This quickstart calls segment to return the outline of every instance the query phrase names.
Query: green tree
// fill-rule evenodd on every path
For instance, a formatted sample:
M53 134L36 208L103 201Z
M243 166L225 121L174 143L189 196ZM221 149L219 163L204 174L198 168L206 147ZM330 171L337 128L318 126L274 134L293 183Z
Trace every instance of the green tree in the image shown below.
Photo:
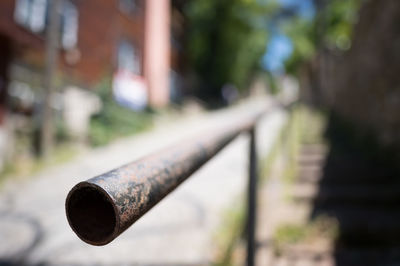
M318 50L325 49L340 51L347 51L351 46L352 30L354 25L357 21L358 16L358 12L363 0L333 0L329 1L323 0L314 0L316 3L317 11L315 16L311 19L302 18L298 16L291 17L282 23L283 31L292 39L294 48L292 55L286 63L286 68L288 72L296 74L299 67L305 62L311 59Z
M186 46L189 62L192 68L197 75L199 82L199 90L200 96L207 98L217 98L220 94L220 88L226 83L233 83L239 90L244 90L247 86L252 73L260 67L260 58L264 54L267 40L266 19L273 9L271 5L264 2L253 0L196 0L188 2L185 8L185 14L188 20L188 30Z

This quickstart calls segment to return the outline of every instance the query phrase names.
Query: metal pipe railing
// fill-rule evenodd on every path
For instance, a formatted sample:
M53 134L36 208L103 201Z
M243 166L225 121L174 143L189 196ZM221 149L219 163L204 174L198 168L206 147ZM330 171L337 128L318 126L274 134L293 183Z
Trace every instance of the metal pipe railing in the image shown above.
M80 183L73 187L66 198L66 212L68 221L71 227L81 240L93 245L104 245L112 241L198 169L242 132L250 132L250 158L249 169L250 179L249 184L247 229L248 239L248 265L254 265L254 244L256 184L256 172L255 134L254 129L258 118L267 111L263 110L254 113L230 123L177 144L161 151L128 164L101 175Z

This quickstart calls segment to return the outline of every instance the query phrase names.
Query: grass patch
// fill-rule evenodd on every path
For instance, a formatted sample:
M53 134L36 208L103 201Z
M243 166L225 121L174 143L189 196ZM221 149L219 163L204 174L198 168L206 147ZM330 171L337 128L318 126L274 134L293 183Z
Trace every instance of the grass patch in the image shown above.
M314 220L310 223L306 224L282 224L277 228L273 237L274 249L275 254L280 255L284 252L284 250L292 246L302 244L310 244L318 242L318 244L321 240L328 240L330 243L337 238L338 234L338 224L337 220L327 216L319 216Z
M120 137L131 135L150 128L152 125L153 116L150 110L139 112L137 112L121 106L116 103L113 97L111 87L111 79L106 79L97 87L99 88L95 91L101 100L103 106L100 112L93 116L90 122L89 137L90 143L94 146L103 146Z
M218 266L228 266L235 265L235 253L239 244L241 243L246 221L246 211L244 207L244 198L239 203L234 205L234 207L227 209L223 216L223 219L221 225L217 231L215 238L215 248L214 261L211 265Z
M91 119L89 134L90 143L94 146L103 146L118 138L130 135L149 129L152 125L152 115L148 113L144 113L134 112L128 109L119 106L115 103L108 103L103 107L102 111Z

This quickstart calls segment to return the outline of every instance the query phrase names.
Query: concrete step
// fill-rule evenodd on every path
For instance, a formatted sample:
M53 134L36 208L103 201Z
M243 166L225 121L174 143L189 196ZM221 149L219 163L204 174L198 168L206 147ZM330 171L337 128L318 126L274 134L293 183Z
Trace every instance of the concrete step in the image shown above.
M353 207L338 206L334 207L321 209L317 209L313 214L314 217L322 214L336 219L338 223L339 235L339 241L345 243L349 244L366 246L373 245L400 245L400 210L394 209L396 208L390 209L375 208L367 206L361 207Z
M385 246L377 247L358 247L356 248L348 246L338 246L334 252L335 262L336 265L347 266L359 265L368 266L389 266L400 265L400 247L389 247Z
M300 153L300 155L297 161L300 166L304 166L315 165L323 166L325 164L326 154L321 153L315 154Z
M311 164L309 165L300 165L298 171L298 176L296 179L296 183L306 183L317 184L320 182L323 175L323 169L321 165L315 164Z
M392 185L382 184L376 185L362 184L357 186L353 185L322 185L318 187L314 198L314 202L317 206L322 205L326 206L331 204L349 206L349 205L373 207L379 207L385 208L391 206L400 206L400 185L396 184Z
M400 180L399 175L392 170L377 163L373 163L359 158L348 155L342 155L338 156L332 155L327 158L325 165L322 170L321 181L322 184L368 184L400 184Z

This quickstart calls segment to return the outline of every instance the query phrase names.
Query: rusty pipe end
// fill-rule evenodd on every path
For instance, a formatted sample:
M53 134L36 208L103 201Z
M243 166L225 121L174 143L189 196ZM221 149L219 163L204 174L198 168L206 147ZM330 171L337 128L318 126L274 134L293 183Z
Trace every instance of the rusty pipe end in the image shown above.
M119 220L118 211L111 197L104 189L97 185L89 182L81 182L71 189L67 197L65 206L67 219L72 229L80 239L87 243L98 246L107 244L119 235Z

